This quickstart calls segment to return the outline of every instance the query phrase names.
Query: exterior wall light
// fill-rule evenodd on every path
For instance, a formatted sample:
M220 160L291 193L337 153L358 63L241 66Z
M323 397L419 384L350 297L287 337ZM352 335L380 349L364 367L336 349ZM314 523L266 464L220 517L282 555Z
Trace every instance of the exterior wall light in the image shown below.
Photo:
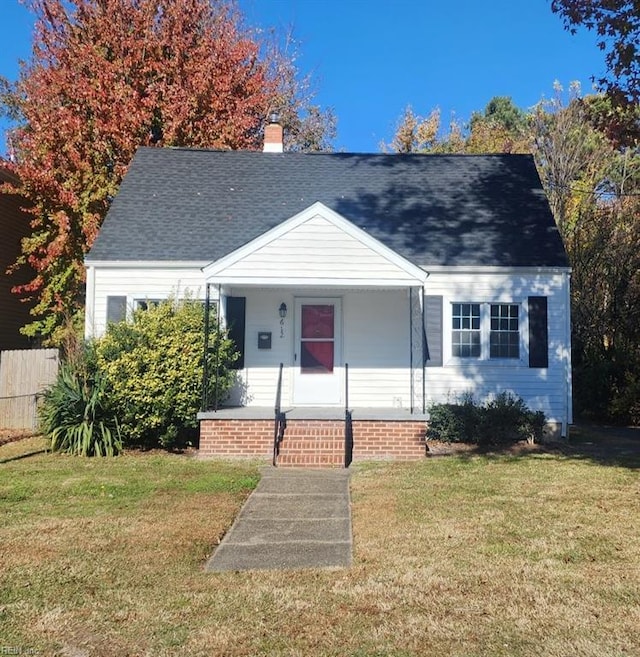
M287 314L287 308L286 303L282 302L279 307L279 315L282 319L286 318Z

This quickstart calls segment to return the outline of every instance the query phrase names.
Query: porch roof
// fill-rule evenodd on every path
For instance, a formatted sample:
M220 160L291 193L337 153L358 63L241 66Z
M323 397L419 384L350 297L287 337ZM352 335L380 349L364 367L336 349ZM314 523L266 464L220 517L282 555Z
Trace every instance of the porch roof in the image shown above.
M315 202L307 208L238 249L203 268L206 283L271 286L352 287L356 286L379 287L403 287L422 286L428 275L425 271L400 255L320 202Z

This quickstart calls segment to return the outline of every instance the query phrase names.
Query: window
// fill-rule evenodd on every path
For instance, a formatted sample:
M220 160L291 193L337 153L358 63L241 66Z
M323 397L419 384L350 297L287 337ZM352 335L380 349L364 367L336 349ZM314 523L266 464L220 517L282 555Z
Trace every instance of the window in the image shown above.
M107 324L112 323L116 323L124 320L126 316L127 298L126 296L107 296Z
M451 318L451 355L456 358L493 359L520 359L520 304L508 303L454 302L451 306L452 311Z
M452 352L454 357L480 357L481 353L480 328L480 304L474 303L454 303L452 310L452 323L453 327L452 340Z
M135 299L135 310L147 310L150 308L156 307L163 301L160 299L145 299Z
M516 304L491 304L490 313L490 358L519 358L520 333L519 332L519 306Z

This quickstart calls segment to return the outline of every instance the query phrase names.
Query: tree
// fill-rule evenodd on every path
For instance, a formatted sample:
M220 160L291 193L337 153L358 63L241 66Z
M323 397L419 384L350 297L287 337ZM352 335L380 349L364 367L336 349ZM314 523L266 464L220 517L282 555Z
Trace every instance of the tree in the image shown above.
M436 153L451 153L464 152L464 140L462 126L455 120L451 121L448 134L443 134L441 128L440 110L437 108L431 111L429 115L425 117L415 114L409 104L398 121L395 134L390 144L382 143L381 147L385 151L389 150L400 154L425 152Z
M483 113L474 112L467 127L455 119L451 120L448 131L442 131L439 108L434 109L425 117L415 114L409 105L398 121L393 140L388 144L382 144L383 150L390 150L397 153L491 153L530 152L530 137L527 126L528 116L513 103L510 97L494 97L488 104Z
M298 45L290 31L284 37L282 47L272 43L269 55L271 77L278 82L275 97L272 101L272 107L277 110L279 120L284 129L284 149L288 151L309 152L332 151L332 142L336 136L336 118L331 109L322 110L320 106L314 103L315 92L310 74L300 76L295 64L298 57Z
M550 99L543 99L534 109L532 121L532 130L536 162L555 218L566 245L571 227L572 216L576 213L576 206L585 201L591 203L590 192L602 181L605 154L608 149L604 135L589 125L585 106L580 95L580 86L574 83L570 88L568 102L565 103L562 87L556 82L554 89L554 96ZM581 195L580 190L587 192Z
M586 112L586 117L590 125L604 134L611 142L615 148L636 147L640 142L640 105L621 105L614 103L610 97L603 94L586 96L583 100Z
M608 136L613 133L607 119L617 123L618 117L602 110L611 103L601 97L582 98L576 85L572 88L568 101L564 101L561 88L557 85L555 97L540 103L535 109L532 124L536 161L567 250L572 268L572 329L575 404L577 411L611 421L640 422L640 268L637 245L640 238L638 190L640 181L640 156L635 149L627 148Z
M565 27L574 34L581 25L590 30L595 29L598 35L598 47L606 53L607 74L598 80L599 85L615 99L627 103L636 103L640 101L640 12L637 0L552 0L550 9L562 17Z
M207 147L221 149L260 149L261 130L270 111L282 111L290 121L311 111L313 140L308 139L309 130L297 130L307 147L326 147L325 134L332 134L331 116L310 105L308 90L297 86L295 64L243 27L241 17L234 5L206 0L27 0L36 17L32 62L22 68L19 79L13 86L5 80L0 86L4 110L20 123L11 136L17 160L11 167L21 180L18 190L32 206L32 235L24 241L21 263L29 263L37 273L31 282L16 289L39 299L33 313L37 317L24 331L30 335L53 336L65 317L81 308L84 278L83 257L94 241L110 203L138 145Z
M496 96L489 101L483 113L473 112L470 121L470 132L466 142L465 152L472 153L531 153L531 143L528 123L530 116L515 105L510 97Z
M471 117L470 123L472 128L475 123L483 120L499 126L508 131L512 131L523 130L526 126L526 113L515 105L510 97L506 96L494 96L488 103L483 113L474 112Z

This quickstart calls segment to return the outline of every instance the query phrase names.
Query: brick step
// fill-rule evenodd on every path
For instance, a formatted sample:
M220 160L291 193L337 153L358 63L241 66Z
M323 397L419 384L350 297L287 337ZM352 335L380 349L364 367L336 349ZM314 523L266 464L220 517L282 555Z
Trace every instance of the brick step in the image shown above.
M330 429L290 429L288 426L285 431L285 436L293 439L310 440L320 440L324 439L329 440L344 440L344 429L342 428L338 431Z
M328 467L337 468L344 467L344 454L328 453L306 453L308 452L289 453L281 451L277 463L279 467L297 467L320 468Z
M295 430L291 431L289 426L285 432L284 439L281 444L278 465L283 466L314 467L344 467L344 435L333 428L321 427L296 427L294 424Z

